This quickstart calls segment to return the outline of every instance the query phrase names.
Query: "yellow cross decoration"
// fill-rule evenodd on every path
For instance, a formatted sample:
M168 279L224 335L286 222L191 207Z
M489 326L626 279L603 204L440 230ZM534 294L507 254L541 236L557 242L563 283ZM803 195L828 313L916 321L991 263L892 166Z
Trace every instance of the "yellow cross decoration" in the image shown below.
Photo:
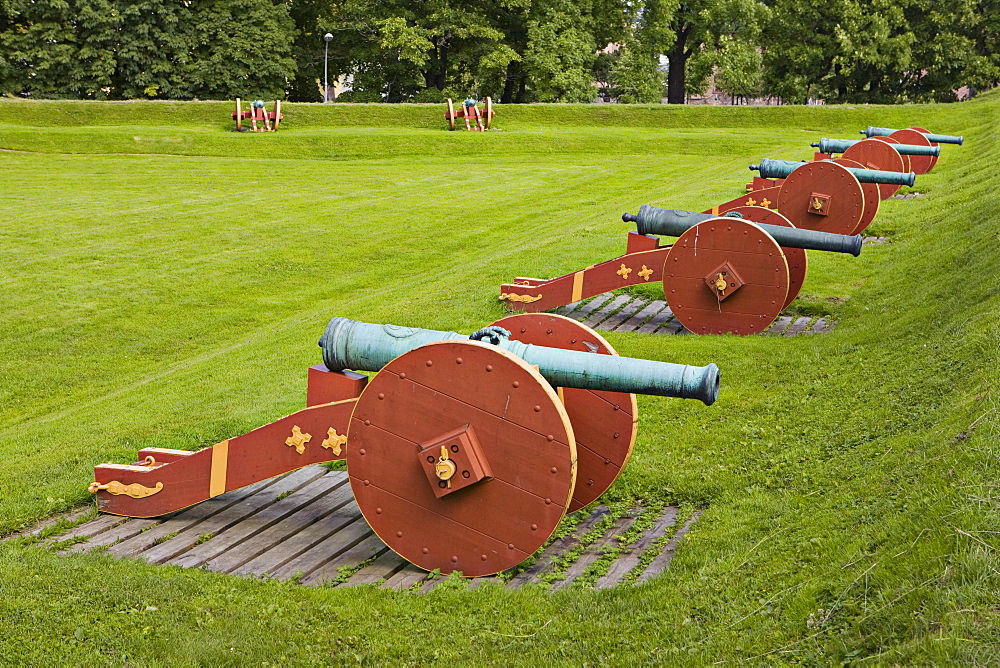
M297 425L295 425L292 430L292 435L285 440L285 444L296 449L297 453L301 455L304 451L306 445L312 438L311 434L303 433Z
M653 272L654 271L643 264L641 271L638 272L638 275L642 277L644 280L648 281Z
M766 198L761 201L760 205L764 207L768 207L770 206L772 202Z
M621 276L623 280L627 280L630 273L631 273L632 269L627 267L624 263L622 263L619 270L615 273Z
M321 447L332 450L335 455L339 456L342 451L342 446L346 444L347 440L347 435L338 435L334 427L330 427L328 430L328 437L321 442Z
M753 206L757 204L757 203L754 199L750 198L749 197L745 204L748 206Z

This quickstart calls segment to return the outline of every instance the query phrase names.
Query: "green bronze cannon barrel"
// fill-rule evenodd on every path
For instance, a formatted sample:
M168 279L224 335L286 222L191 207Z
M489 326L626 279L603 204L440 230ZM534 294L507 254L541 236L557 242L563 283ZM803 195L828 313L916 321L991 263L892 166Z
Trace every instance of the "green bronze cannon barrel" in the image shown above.
M845 253L858 257L862 248L862 235L850 236L797 228L758 223L754 223L770 235L782 247ZM658 208L642 204L638 214L623 214L623 221L636 223L637 231L641 234L651 234L661 236L679 236L697 224L716 216L706 214Z
M720 380L719 368L714 364L700 367L530 345L508 339L509 333L498 327L486 328L470 336L453 332L426 330L399 326L371 324L335 316L328 324L319 344L322 348L324 364L332 371L346 370L377 371L400 355L427 344L442 341L487 337L495 345L516 355L529 364L537 366L542 376L554 386L697 399L709 406L717 399Z
M845 168L855 176L861 183L872 183L913 186L915 182L915 172L897 172L865 169ZM796 169L807 163L799 161L791 161L773 160L764 158L759 165L750 165L749 169L759 171L762 178L786 178Z
M849 140L821 138L820 142L811 144L812 147L818 148L821 153L831 154L835 153L839 154L845 152L849 147L858 143L863 140ZM888 144L901 155L915 155L940 156L940 146L925 146L909 144Z
M942 135L924 132L920 132L931 142L936 143L954 144L961 145L965 139L961 136ZM899 130L896 129L874 127L870 126L859 133L868 137L881 136L888 136Z

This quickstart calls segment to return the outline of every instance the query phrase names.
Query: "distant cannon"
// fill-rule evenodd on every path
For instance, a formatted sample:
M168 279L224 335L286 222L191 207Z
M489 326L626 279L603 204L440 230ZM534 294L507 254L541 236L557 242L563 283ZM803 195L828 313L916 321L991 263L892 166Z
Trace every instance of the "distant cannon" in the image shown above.
M277 131L283 116L281 112L281 100L275 100L274 111L268 112L263 101L257 100L251 103L249 109L243 111L241 99L236 97L234 112L230 116L235 120L237 133L243 131L242 120L250 119L252 126L252 131Z
M449 130L455 131L456 127L456 119L464 119L467 130L483 131L491 129L492 121L495 114L491 97L485 97L485 109L481 112L478 107L475 99L471 98L466 99L459 110L455 111L455 106L451 98L447 98L447 110L444 117L449 124ZM475 119L475 126L470 125L470 119Z
M902 134L894 136L880 136L854 141L848 140L824 139L811 145L819 150L813 157L818 160L826 159L840 153L843 158L855 160L870 169L906 172L913 172L918 175L926 173L932 169L940 153L940 147L927 142L920 133L908 133L907 137ZM895 193L898 187L884 185L880 186L884 199ZM905 140L910 143L903 143L901 139Z
M694 334L750 334L763 332L798 294L806 273L805 248L858 255L861 249L861 238L794 228L780 213L757 206L733 207L725 217L663 209L643 205L637 215L625 214L622 219L638 223L639 233L629 233L625 255L552 279L522 278L501 286L500 298L511 310L539 312L619 288L662 280L665 298L678 321ZM673 245L663 246L651 234L679 237Z
M344 458L357 504L376 534L396 552L421 568L474 576L489 575L520 564L547 541L563 517L597 499L615 480L632 453L638 420L635 393L697 399L708 405L717 400L720 376L715 364L700 367L620 357L602 337L575 320L550 314L510 315L470 336L333 318L320 341L326 365L310 367L307 408L245 434L195 452L150 448L138 451L139 462L127 465L99 464L91 487L101 511L136 517L156 517L312 463ZM377 372L371 379L348 369Z

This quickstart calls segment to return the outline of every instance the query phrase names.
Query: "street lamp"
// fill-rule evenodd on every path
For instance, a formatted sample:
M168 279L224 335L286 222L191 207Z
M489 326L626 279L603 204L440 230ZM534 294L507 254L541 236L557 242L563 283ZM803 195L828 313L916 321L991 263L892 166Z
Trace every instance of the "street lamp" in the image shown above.
M324 62L324 103L328 101L328 50L329 44L333 37L332 33L326 33L324 36L325 45Z

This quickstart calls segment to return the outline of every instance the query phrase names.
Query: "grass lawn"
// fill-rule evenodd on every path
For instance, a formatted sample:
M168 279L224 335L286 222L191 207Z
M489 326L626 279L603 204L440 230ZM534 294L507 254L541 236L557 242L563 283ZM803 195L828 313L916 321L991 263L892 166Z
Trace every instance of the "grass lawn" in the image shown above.
M232 133L228 103L97 103L0 100L0 342L0 536L92 500L85 490L97 462L128 462L142 446L195 449L252 429L304 406L306 368L321 361L316 342L330 316L470 332L500 317L499 285L516 276L554 277L619 255L628 229L619 216L645 203L697 211L739 195L758 158L807 159L820 136L854 138L863 126L920 127L967 137L965 147L947 146L935 171L916 180L923 199L884 202L872 229L890 240L854 258L811 252L809 278L794 309L840 318L832 333L806 338L605 334L623 355L722 368L723 389L715 405L640 396L640 432L632 462L604 500L676 504L705 510L665 575L641 586L611 590L480 587L470 592L451 580L427 595L368 588L343 590L247 579L88 554L64 556L23 540L0 544L0 663L54 664L505 663L907 663L1000 661L1000 459L1000 218L996 206L1000 94L989 94L961 105L733 108L542 105L498 107L495 133L446 132L441 105L287 105L280 133Z

